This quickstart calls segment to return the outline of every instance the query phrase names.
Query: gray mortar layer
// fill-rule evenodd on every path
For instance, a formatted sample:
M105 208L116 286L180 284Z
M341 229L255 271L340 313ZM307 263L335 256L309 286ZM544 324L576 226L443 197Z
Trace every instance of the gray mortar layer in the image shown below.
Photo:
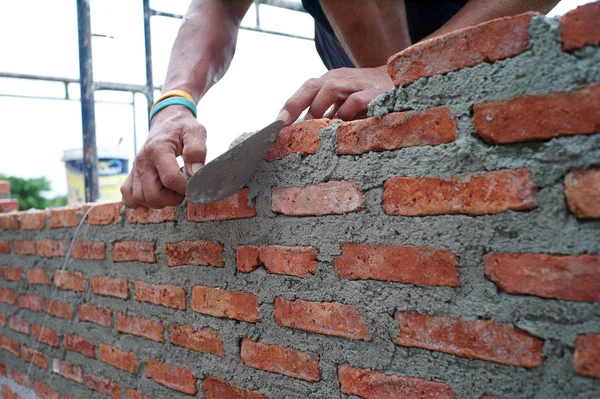
M169 323L182 323L217 329L224 337L225 357L196 353L170 344L166 331L164 344L116 332L115 328L51 318L48 327L136 352L140 359L138 377L78 354L40 344L44 353L83 367L83 371L115 380L154 398L190 398L144 378L144 364L150 357L189 368L198 378L202 398L202 378L210 374L275 398L357 398L341 394L336 365L345 364L450 384L457 398L481 398L485 393L506 398L600 398L600 381L576 374L573 364L574 340L579 333L600 332L600 308L599 304L545 299L533 296L504 294L484 276L482 258L489 251L569 254L600 253L600 221L580 221L567 211L562 180L571 170L600 164L600 135L558 138L549 141L498 146L485 145L475 134L470 118L472 104L533 93L571 90L581 85L600 81L600 49L592 46L569 55L561 51L556 21L538 17L532 21L530 50L514 58L417 81L410 86L382 96L371 105L371 112L379 117L392 110L423 109L446 104L459 119L459 131L456 143L353 156L335 156L335 125L321 130L321 146L315 155L302 157L295 153L279 161L263 164L248 187L256 198L257 218L193 224L187 221L185 204L177 209L178 222L155 225L130 225L123 220L108 226L83 226L79 240L106 241L110 260L110 243L130 239L157 242L157 264L70 260L67 269L90 275L106 275L142 281L182 285L188 293L188 312L83 293L59 291L56 299L74 304L89 303ZM531 169L538 189L538 207L532 211L483 216L450 215L425 217L388 217L382 210L383 181L394 176L446 176L484 170L523 168ZM403 347L392 344L400 331L393 317L395 310L413 310L474 320L483 319L512 324L544 339L544 364L530 369L465 358L424 349ZM428 246L450 250L459 257L460 288L432 287L374 281L348 281L338 277L332 264L343 242ZM373 334L373 342L356 341L282 328L273 319L273 301L278 295L315 301L337 301L357 307ZM270 193L274 186L300 186L333 180L355 180L364 193L365 210L356 213L318 217L289 217L271 212ZM240 340L245 337L319 354L323 381L310 383L244 366L240 359ZM252 273L237 273L235 252L238 244L310 246L319 249L319 268L314 276L302 278L268 274L263 267ZM198 284L258 295L262 322L255 324L201 315L191 311L191 288ZM184 240L212 240L224 243L224 268L194 266L166 267L163 244ZM33 378L46 381L54 388L80 397L98 398L105 397L47 371L33 367ZM72 239L73 229L46 229L40 232L4 231L1 239ZM46 268L51 272L61 267L63 258L41 260L35 257L12 255L0 258L4 264ZM0 286L49 298L52 287L2 281ZM0 303L0 311L41 323L44 315ZM1 350L0 361L26 372L26 363ZM4 335L33 347L33 339L3 327Z

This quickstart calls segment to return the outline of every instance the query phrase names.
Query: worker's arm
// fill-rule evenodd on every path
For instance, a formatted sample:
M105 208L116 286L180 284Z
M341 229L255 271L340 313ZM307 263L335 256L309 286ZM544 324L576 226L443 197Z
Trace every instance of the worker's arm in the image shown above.
M307 119L324 117L335 117L345 120L351 119L367 108L368 103L376 96L392 88L393 84L387 73L386 62L389 57L411 45L405 7L403 0L378 0L368 1L322 0L321 4L338 37L352 60L358 68L343 68L330 71L319 78L308 80L285 104L279 116L289 124L298 118L303 111L308 108ZM528 11L548 13L560 0L470 0L460 11L443 26L431 35L427 39L500 17L516 15ZM325 113L333 105L332 111Z
M181 204L185 195L186 181L179 169L176 157L182 154L187 171L190 175L203 165L206 157L206 130L184 106L174 105L168 107L156 114L152 121L148 137L143 147L137 155L130 174L121 189L124 200L129 207L161 208ZM233 57L240 23L253 0L193 0L184 18L173 47L163 91L178 89L183 90L192 95L197 103L214 83L224 75Z

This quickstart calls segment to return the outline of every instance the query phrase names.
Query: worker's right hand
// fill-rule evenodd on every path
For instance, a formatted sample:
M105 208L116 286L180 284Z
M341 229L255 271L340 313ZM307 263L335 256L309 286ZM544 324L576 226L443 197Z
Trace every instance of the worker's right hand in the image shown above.
M176 157L182 155L184 160L187 173L191 175L203 166L206 158L206 130L185 106L172 105L157 113L152 122L147 140L135 159L131 171L121 189L125 205L131 208L160 208L179 205L185 197L186 180L179 167Z

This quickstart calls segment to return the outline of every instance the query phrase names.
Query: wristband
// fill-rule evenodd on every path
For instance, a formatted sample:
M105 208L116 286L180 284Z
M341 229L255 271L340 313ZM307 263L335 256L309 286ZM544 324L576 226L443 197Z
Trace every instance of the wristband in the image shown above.
M150 115L150 123L154 116L163 109L169 106L174 105L182 105L188 108L192 113L195 118L197 117L197 110L196 106L193 101L191 101L185 98L179 97L171 97L158 102L152 109Z
M153 105L154 106L158 103L168 98L175 97L180 97L188 99L190 101L194 102L194 100L192 96L188 93L182 90L171 90L164 93L157 99Z

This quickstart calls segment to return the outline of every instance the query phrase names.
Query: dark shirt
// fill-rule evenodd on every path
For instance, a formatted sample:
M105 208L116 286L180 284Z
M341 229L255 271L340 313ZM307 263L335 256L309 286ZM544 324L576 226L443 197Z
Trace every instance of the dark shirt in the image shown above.
M451 18L466 4L468 0L405 0L409 34L412 42L415 43L421 40L441 27ZM315 19L315 43L317 51L323 62L329 70L344 67L355 67L336 36L326 16L321 7L319 0L302 0L303 7Z

